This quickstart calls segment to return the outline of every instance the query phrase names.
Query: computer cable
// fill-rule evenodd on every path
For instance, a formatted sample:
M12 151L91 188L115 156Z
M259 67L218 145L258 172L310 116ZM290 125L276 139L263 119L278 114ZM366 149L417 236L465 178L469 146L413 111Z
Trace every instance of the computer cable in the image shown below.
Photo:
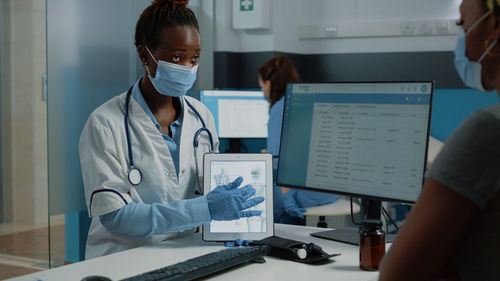
M396 231L399 231L399 226L398 228L397 224L390 215L386 209L382 206L382 210L383 214L387 215L387 217L392 224L393 224L396 229Z
M386 233L389 233L389 227L388 220L386 215L382 210L382 215L385 221L386 231Z

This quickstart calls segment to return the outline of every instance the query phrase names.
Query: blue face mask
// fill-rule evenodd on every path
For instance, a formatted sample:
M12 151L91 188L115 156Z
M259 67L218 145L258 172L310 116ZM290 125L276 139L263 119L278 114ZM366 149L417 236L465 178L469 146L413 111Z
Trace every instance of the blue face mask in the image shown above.
M497 41L492 42L481 56L477 62L470 61L466 54L466 38L469 33L484 19L491 14L491 10L482 16L474 23L471 26L467 31L467 33L462 29L460 29L458 34L456 46L454 52L454 63L458 74L466 86L483 91L487 91L484 87L482 83L482 68L481 63L484 59L488 53L495 45Z
M152 77L148 67L146 66L148 76L154 87L160 94L169 96L178 97L185 95L187 92L193 85L196 79L198 64L192 67L171 63L164 61L157 61L146 45L146 49L157 64L157 68L155 77Z

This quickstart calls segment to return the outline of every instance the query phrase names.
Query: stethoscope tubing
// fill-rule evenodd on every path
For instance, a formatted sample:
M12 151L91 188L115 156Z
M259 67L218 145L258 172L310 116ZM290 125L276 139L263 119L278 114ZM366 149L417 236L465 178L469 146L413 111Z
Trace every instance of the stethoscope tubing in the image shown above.
M132 150L130 139L130 135L129 124L128 119L129 121L129 105L131 94L131 93L133 86L128 90L126 97L125 104L125 118L124 118L126 134L126 139L128 148L129 160L129 166L133 167L134 165L133 155Z
M130 138L129 107L130 99L133 86L127 91L125 103L124 123L125 127L126 135L127 148L129 157L129 164L128 179L131 184L135 186L140 184L142 180L142 173L134 164L132 146ZM195 114L202 124L202 128L198 129L195 134L193 140L193 146L195 150L198 146L201 133L206 132L208 136L210 144L210 152L214 152L214 146L213 139L212 135L210 131L206 126L206 124L198 111L194 107L191 103L184 99L185 103L191 110ZM135 177L139 177L138 179Z

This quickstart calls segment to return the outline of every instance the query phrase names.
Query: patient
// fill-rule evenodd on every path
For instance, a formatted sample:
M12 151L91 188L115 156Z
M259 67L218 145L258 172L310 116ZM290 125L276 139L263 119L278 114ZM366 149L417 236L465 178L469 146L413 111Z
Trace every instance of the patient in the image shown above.
M270 104L268 127L267 149L276 159L279 155L281 129L283 114L283 109L287 83L292 82L299 82L300 78L292 61L282 56L276 56L266 61L258 70L258 78L259 84ZM296 224L300 224L304 216L301 214L306 211L304 208L318 205L322 205L334 202L339 198L335 195L299 190L275 187L274 198L274 214L275 222Z
M432 166L421 195L396 239L383 261L379 280L499 280L498 271L498 256L500 249L500 103L478 111L468 118L448 139ZM455 52L455 65L460 76L467 86L482 90L500 90L500 46L497 42L500 36L500 0L463 0L460 8L461 18L458 24L464 29L459 35Z

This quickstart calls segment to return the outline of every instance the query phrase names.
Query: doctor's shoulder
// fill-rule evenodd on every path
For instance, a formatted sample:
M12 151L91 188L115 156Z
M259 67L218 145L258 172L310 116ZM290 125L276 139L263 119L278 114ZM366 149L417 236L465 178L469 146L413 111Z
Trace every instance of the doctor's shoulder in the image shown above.
M80 139L80 143L83 137L88 137L91 131L93 131L97 128L106 129L104 130L110 131L114 128L123 128L124 112L124 101L125 99L124 94L122 94L112 98L101 105L94 110L89 116L84 127Z
M109 127L110 126L123 125L124 111L124 105L125 97L123 93L110 99L103 104L96 108L89 116L86 126L91 125L101 125Z

